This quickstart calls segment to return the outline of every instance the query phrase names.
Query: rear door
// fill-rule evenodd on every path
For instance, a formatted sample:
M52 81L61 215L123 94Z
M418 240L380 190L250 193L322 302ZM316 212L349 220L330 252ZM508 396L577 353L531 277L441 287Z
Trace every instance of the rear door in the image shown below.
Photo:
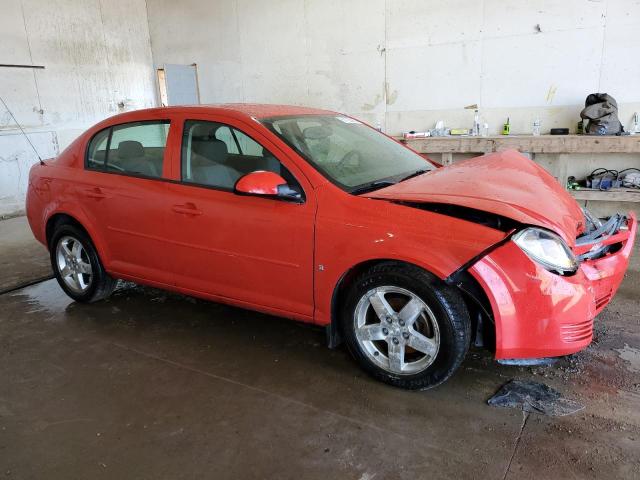
M166 148L170 127L170 120L158 119L146 121L132 122L113 126L97 133L89 143L85 165L86 170L83 183L78 186L78 193L84 207L95 220L108 250L105 266L111 272L168 285L172 284L173 280L167 261L167 251L170 247L165 238L168 204L166 196L167 191L166 172L170 172L170 163Z
M290 160L265 137L238 120L219 116L202 116L184 117L180 158L173 158L175 171L180 172L180 182L168 185L171 204L169 215L170 235L177 248L172 256L176 285L182 288L264 307L300 318L311 319L313 314L313 246L316 203L310 183ZM236 195L233 190L236 181L244 174L256 170L272 170L305 192L304 203L293 203L276 199Z

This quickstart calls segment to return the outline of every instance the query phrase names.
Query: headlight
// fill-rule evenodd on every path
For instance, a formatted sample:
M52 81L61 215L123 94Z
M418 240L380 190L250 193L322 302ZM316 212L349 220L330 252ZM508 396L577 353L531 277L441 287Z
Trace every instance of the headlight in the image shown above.
M538 228L527 228L513 235L512 239L531 259L540 264L548 270L562 274L573 273L578 269L578 263L574 255L561 237L549 231Z

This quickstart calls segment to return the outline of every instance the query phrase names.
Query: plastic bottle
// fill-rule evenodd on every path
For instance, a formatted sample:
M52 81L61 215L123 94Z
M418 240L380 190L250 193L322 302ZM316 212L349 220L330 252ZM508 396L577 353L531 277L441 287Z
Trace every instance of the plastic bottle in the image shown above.
M474 121L473 125L472 134L474 136L478 136L480 133L479 110L478 112L477 108L474 112Z
M541 126L539 118L536 118L533 123L532 131L532 135L534 136L538 136L541 134L540 127Z

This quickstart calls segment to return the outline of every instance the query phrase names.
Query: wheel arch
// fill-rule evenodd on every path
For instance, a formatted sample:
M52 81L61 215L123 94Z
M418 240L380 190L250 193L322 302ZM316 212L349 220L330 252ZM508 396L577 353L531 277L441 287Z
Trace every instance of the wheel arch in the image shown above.
M94 233L92 228L88 226L88 222L84 222L74 215L64 211L56 211L47 218L45 225L45 238L47 246L49 249L51 240L57 226L65 224L71 224L81 229L88 237L93 244L99 257L104 266L104 250L99 238Z
M330 348L335 348L342 343L342 335L339 322L339 311L345 298L348 289L352 283L360 274L377 265L385 263L391 263L409 265L419 268L433 274L434 273L420 265L405 260L401 260L393 258L376 258L362 261L352 266L343 273L334 286L331 298L330 317L330 322L326 325L327 343Z
M460 275L460 280L451 286L456 288L461 294L471 315L472 327L472 341L478 346L484 346L495 349L495 324L491 305L482 285L470 273ZM340 276L334 287L331 299L330 320L326 327L327 343L330 348L335 348L343 342L340 324L340 317L339 313L346 296L348 289L354 280L363 272L379 264L390 263L408 265L418 268L441 278L423 265L409 261L392 258L379 258L362 261L352 266Z

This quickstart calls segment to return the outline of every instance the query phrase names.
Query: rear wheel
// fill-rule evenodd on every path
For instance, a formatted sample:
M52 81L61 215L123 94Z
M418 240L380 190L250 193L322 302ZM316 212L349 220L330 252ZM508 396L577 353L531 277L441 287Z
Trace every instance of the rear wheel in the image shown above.
M378 379L395 386L411 389L427 389L438 385L448 379L462 363L468 349L470 337L470 325L469 314L463 299L457 291L426 271L410 265L389 262L376 266L359 277L352 285L344 306L342 320L343 333L349 350L364 369Z
M92 242L83 230L74 225L64 224L56 228L50 242L50 255L53 272L59 284L68 296L79 302L94 302L108 297L116 287L117 281L107 274L102 265Z

